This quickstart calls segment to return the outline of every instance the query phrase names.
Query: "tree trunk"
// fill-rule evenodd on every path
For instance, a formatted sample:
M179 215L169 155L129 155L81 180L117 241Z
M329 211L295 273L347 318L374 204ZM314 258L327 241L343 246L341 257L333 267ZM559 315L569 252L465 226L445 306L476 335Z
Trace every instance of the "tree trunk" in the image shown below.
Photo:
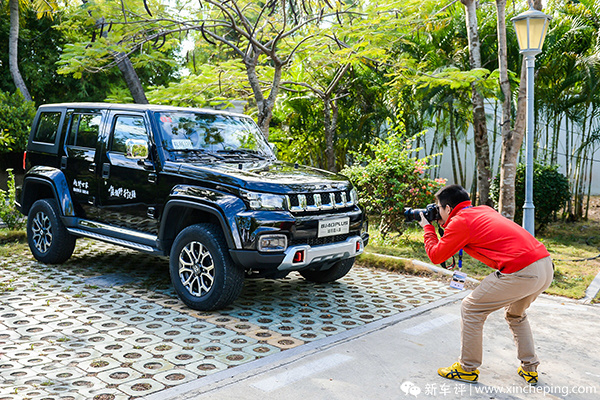
M141 84L141 82L128 56L124 53L115 54L117 61L117 65L122 74L125 81L132 95L134 102L138 104L148 104L148 101L145 95L145 92Z
M337 126L338 112L338 108L335 100L333 100L329 97L323 98L324 108L324 122L326 145L326 149L325 151L327 163L327 170L331 172L337 172L335 154L335 149L334 145L335 141L335 134Z
M149 104L140 80L127 54L122 52L113 52L111 53L114 58L126 84L132 96L134 103L139 104ZM104 17L102 17L96 21L96 29L99 29L102 33L102 38L107 38L107 30L103 29L106 25L106 21ZM86 0L82 2L86 5Z
M21 75L18 64L18 50L19 28L19 0L9 0L10 18L9 45L9 69L13 80L17 90L20 90L25 100L32 101L31 96Z
M491 179L488 137L486 122L485 110L482 96L477 90L475 84L472 84L473 124L475 147L477 162L477 171L479 195L479 204L484 204L491 205L491 201L489 195L489 188ZM465 7L466 13L466 24L468 32L470 61L470 65L472 69L481 68L480 42L478 34L476 7L476 0L461 0Z

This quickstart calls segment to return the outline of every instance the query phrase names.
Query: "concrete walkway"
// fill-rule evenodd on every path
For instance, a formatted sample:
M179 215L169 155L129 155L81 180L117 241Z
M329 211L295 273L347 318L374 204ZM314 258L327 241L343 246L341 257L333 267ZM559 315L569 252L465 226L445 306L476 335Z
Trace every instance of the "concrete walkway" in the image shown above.
M461 293L425 306L316 342L270 357L227 370L206 378L185 384L148 396L147 400L204 399L284 399L288 400L329 399L411 399L432 398L457 399L461 398L492 399L600 399L600 305L586 305L556 297L543 295L532 305L529 314L540 359L540 384L535 387L528 387L516 373L518 362L511 334L501 312L494 313L489 317L484 330L484 364L481 368L480 382L476 385L462 384L444 379L436 375L437 367L450 365L455 361L459 351L460 298L468 293Z

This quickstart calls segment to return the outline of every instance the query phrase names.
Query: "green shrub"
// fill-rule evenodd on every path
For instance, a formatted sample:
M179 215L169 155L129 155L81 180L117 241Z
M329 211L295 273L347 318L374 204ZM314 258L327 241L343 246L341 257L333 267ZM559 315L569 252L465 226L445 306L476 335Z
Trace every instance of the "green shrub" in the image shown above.
M15 197L15 183L13 171L12 169L7 169L8 177L7 183L8 191L0 190L0 218L7 226L11 230L16 230L23 229L25 224L25 220L20 212L16 208L14 203Z
M394 133L385 141L380 139L378 143L369 145L372 155L356 154L356 164L350 167L346 167L341 173L347 176L356 186L359 192L360 204L364 206L369 216L375 216L380 219L380 231L384 237L392 230L402 231L402 227L404 219L404 207L417 207L421 208L434 201L434 193L446 183L444 179L429 179L424 172L431 167L427 165L431 157L419 159L413 155L418 149L410 149L416 138L405 139Z
M534 163L533 188L533 201L535 208L535 216L536 230L543 230L546 225L552 220L554 213L560 210L565 204L570 196L569 183L567 178L558 171L558 165L545 165ZM518 164L515 185L515 194L516 206L514 219L516 223L522 224L523 212L523 208L525 197L525 172L526 166L523 164ZM497 205L499 198L499 192L500 178L498 174L494 179L490 189L490 193L493 200Z
M33 102L25 100L19 90L14 95L0 90L0 153L15 152L23 152L26 147L31 123L36 112L35 106Z

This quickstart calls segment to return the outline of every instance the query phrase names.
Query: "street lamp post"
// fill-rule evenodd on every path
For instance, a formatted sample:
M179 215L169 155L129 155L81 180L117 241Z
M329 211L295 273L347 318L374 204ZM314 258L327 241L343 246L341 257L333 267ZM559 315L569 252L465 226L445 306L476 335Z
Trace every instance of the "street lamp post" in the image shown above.
M525 192L525 200L523 208L523 226L527 231L533 235L535 234L535 219L533 199L533 157L534 135L534 76L535 56L541 52L549 21L552 18L540 11L530 9L522 13L511 19L514 25L521 53L525 58L527 70L527 109L526 118L527 122L526 135L526 169Z

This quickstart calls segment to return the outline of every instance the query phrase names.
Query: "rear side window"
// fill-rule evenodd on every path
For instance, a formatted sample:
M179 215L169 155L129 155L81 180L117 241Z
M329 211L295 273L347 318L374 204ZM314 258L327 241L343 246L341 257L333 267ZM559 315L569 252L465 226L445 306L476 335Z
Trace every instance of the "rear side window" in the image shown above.
M148 139L147 133L143 117L139 116L118 116L116 119L111 145L111 150L117 152L128 154L127 147L127 143L147 143Z
M33 141L43 143L54 144L56 137L59 124L61 116L61 112L43 112L40 114L38 126L33 138Z
M72 146L91 148L95 148L98 136L101 119L101 114L83 114L73 113L70 126L66 144Z

